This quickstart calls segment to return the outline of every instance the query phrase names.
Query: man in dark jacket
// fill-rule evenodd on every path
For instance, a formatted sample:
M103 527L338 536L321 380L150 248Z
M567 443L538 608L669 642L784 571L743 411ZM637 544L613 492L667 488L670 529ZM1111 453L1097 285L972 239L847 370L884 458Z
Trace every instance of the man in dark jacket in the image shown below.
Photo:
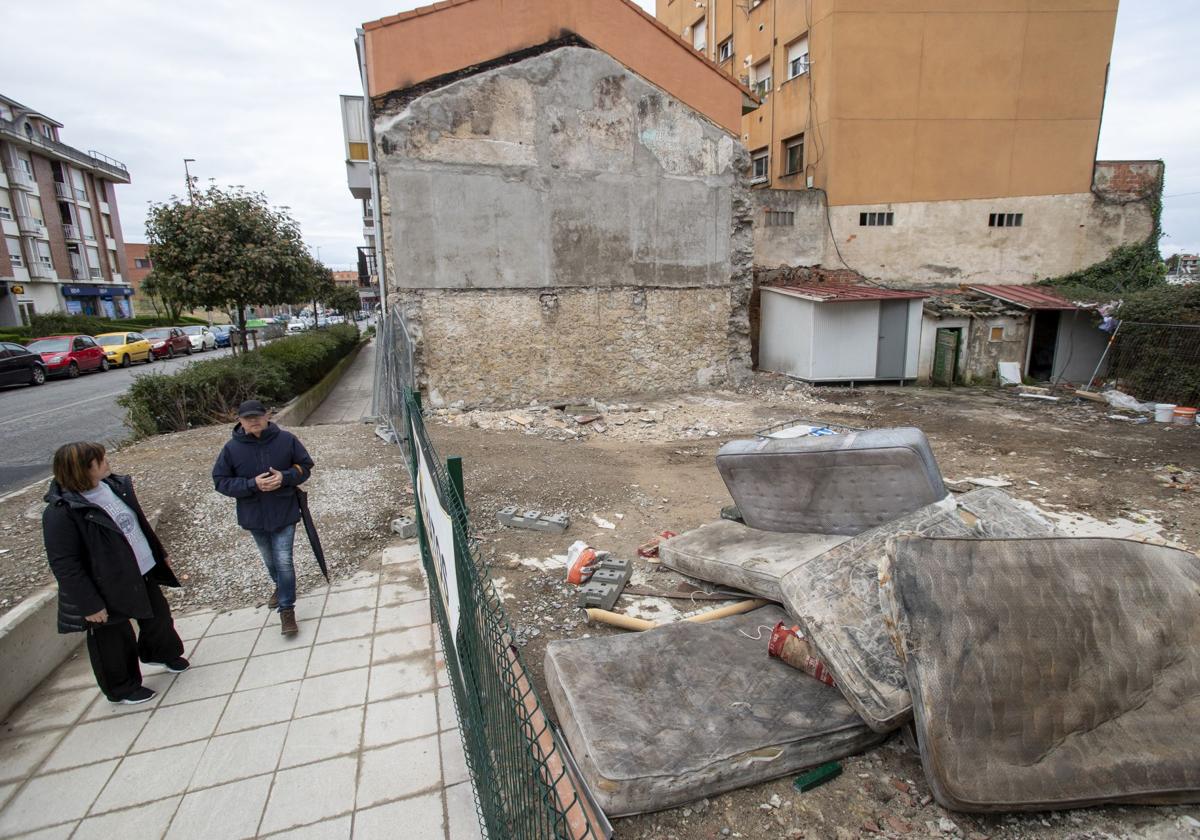
M43 536L49 564L59 584L58 629L60 633L86 631L88 652L98 684L110 702L131 704L149 701L156 693L143 685L138 661L158 665L177 673L188 669L183 644L174 628L169 606L159 587L181 585L167 563L166 553L137 501L129 476L112 475L103 445L83 441L60 446L53 459L54 478L49 485L43 517ZM136 619L139 631L136 639L129 619Z
M248 400L239 406L239 421L217 459L211 474L218 492L236 499L238 523L253 536L275 588L269 604L279 609L282 634L291 635L299 632L295 617L295 577L293 561L293 546L296 523L302 518L296 488L309 477L314 464L301 442L292 434L269 421L263 404L257 400Z

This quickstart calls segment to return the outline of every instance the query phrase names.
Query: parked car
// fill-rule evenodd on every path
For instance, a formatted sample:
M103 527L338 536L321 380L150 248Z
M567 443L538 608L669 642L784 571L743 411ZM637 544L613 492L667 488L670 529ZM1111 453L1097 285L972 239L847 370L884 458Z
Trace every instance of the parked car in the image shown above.
M17 385L21 384L40 385L44 383L46 378L46 367L40 355L19 344L11 343L0 343L0 385Z
M174 327L162 327L143 331L143 336L150 341L153 354L158 358L172 358L179 353L192 354L192 344L190 338L182 332L182 328Z
M147 363L152 362L154 357L151 348L151 343L139 333L133 332L110 332L94 336L97 342L104 348L110 365L119 365L123 367L129 367L132 362L139 361Z
M221 348L230 346L232 341L232 337L237 331L237 327L233 325L215 325L210 328L216 342L216 347Z
M109 363L105 350L91 336L79 335L62 335L39 338L27 344L27 349L40 355L46 367L47 376L63 375L73 379L85 371L108 371Z
M188 337L193 351L202 352L217 348L216 339L208 327L200 325L190 325L181 328Z
M289 321L287 325L287 333L297 333L305 331L310 328L304 320L296 318Z

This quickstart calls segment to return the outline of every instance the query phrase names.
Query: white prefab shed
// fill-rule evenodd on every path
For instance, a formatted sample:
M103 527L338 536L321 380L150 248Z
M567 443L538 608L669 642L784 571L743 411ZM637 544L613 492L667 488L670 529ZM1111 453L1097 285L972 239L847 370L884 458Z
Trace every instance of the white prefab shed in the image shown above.
M759 342L759 368L812 382L833 381L900 381L917 378L923 298L929 297L926 293L851 285L812 284L762 288Z

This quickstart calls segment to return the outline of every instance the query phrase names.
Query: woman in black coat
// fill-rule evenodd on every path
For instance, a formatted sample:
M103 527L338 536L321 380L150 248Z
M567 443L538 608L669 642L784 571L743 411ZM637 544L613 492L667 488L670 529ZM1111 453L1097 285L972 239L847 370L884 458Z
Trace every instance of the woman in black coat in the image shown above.
M188 661L182 657L184 647L174 627L170 609L159 585L180 586L168 564L165 552L136 499L129 476L112 475L103 445L80 441L59 447L53 458L53 478L45 498L47 506L43 514L43 532L48 561L59 585L58 632L86 632L89 656L99 686L110 702L130 704L152 700L156 692L143 686L139 662L161 666L174 673L188 669ZM137 620L139 631L136 639L129 619Z

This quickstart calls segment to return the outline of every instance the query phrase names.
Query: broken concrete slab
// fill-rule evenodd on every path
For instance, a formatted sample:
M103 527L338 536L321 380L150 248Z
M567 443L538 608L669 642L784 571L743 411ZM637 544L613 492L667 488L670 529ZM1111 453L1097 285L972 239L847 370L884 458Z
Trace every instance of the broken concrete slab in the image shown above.
M783 599L779 583L785 575L800 565L851 538L839 535L787 533L756 530L734 521L721 519L667 540L659 545L659 558L663 565L690 577L743 590L779 603Z
M747 526L766 531L838 534L852 536L943 499L948 494L925 435L917 428L895 428L853 432L843 435L786 439L735 440L722 446L716 457L718 469Z
M911 702L903 667L894 648L879 602L879 567L886 555L887 540L900 533L913 533L941 536L1043 536L1055 533L1051 524L1028 511L998 489L982 489L953 498L926 507L853 538L801 564L783 578L780 587L784 606L801 625L848 700L872 729L884 733L895 729L911 717Z
M853 754L881 741L883 737L866 727L838 691L768 656L765 637L755 640L754 628L787 619L781 609L771 606L708 623L682 622L628 635L553 641L546 647L545 679L560 723L584 777L606 814L617 816L659 810L750 785Z
M1007 539L989 540L900 536L893 539L885 566L884 602L894 621L912 691L921 760L935 797L944 808L977 812L1077 808L1106 803L1175 803L1200 801L1200 752L1193 734L1200 711L1200 614L1200 558L1190 552L1131 541L1096 538Z
M563 533L569 526L569 519L565 513L544 514L538 510L532 510L520 511L516 505L510 505L497 511L497 519L500 524L510 527L521 528L550 533Z

